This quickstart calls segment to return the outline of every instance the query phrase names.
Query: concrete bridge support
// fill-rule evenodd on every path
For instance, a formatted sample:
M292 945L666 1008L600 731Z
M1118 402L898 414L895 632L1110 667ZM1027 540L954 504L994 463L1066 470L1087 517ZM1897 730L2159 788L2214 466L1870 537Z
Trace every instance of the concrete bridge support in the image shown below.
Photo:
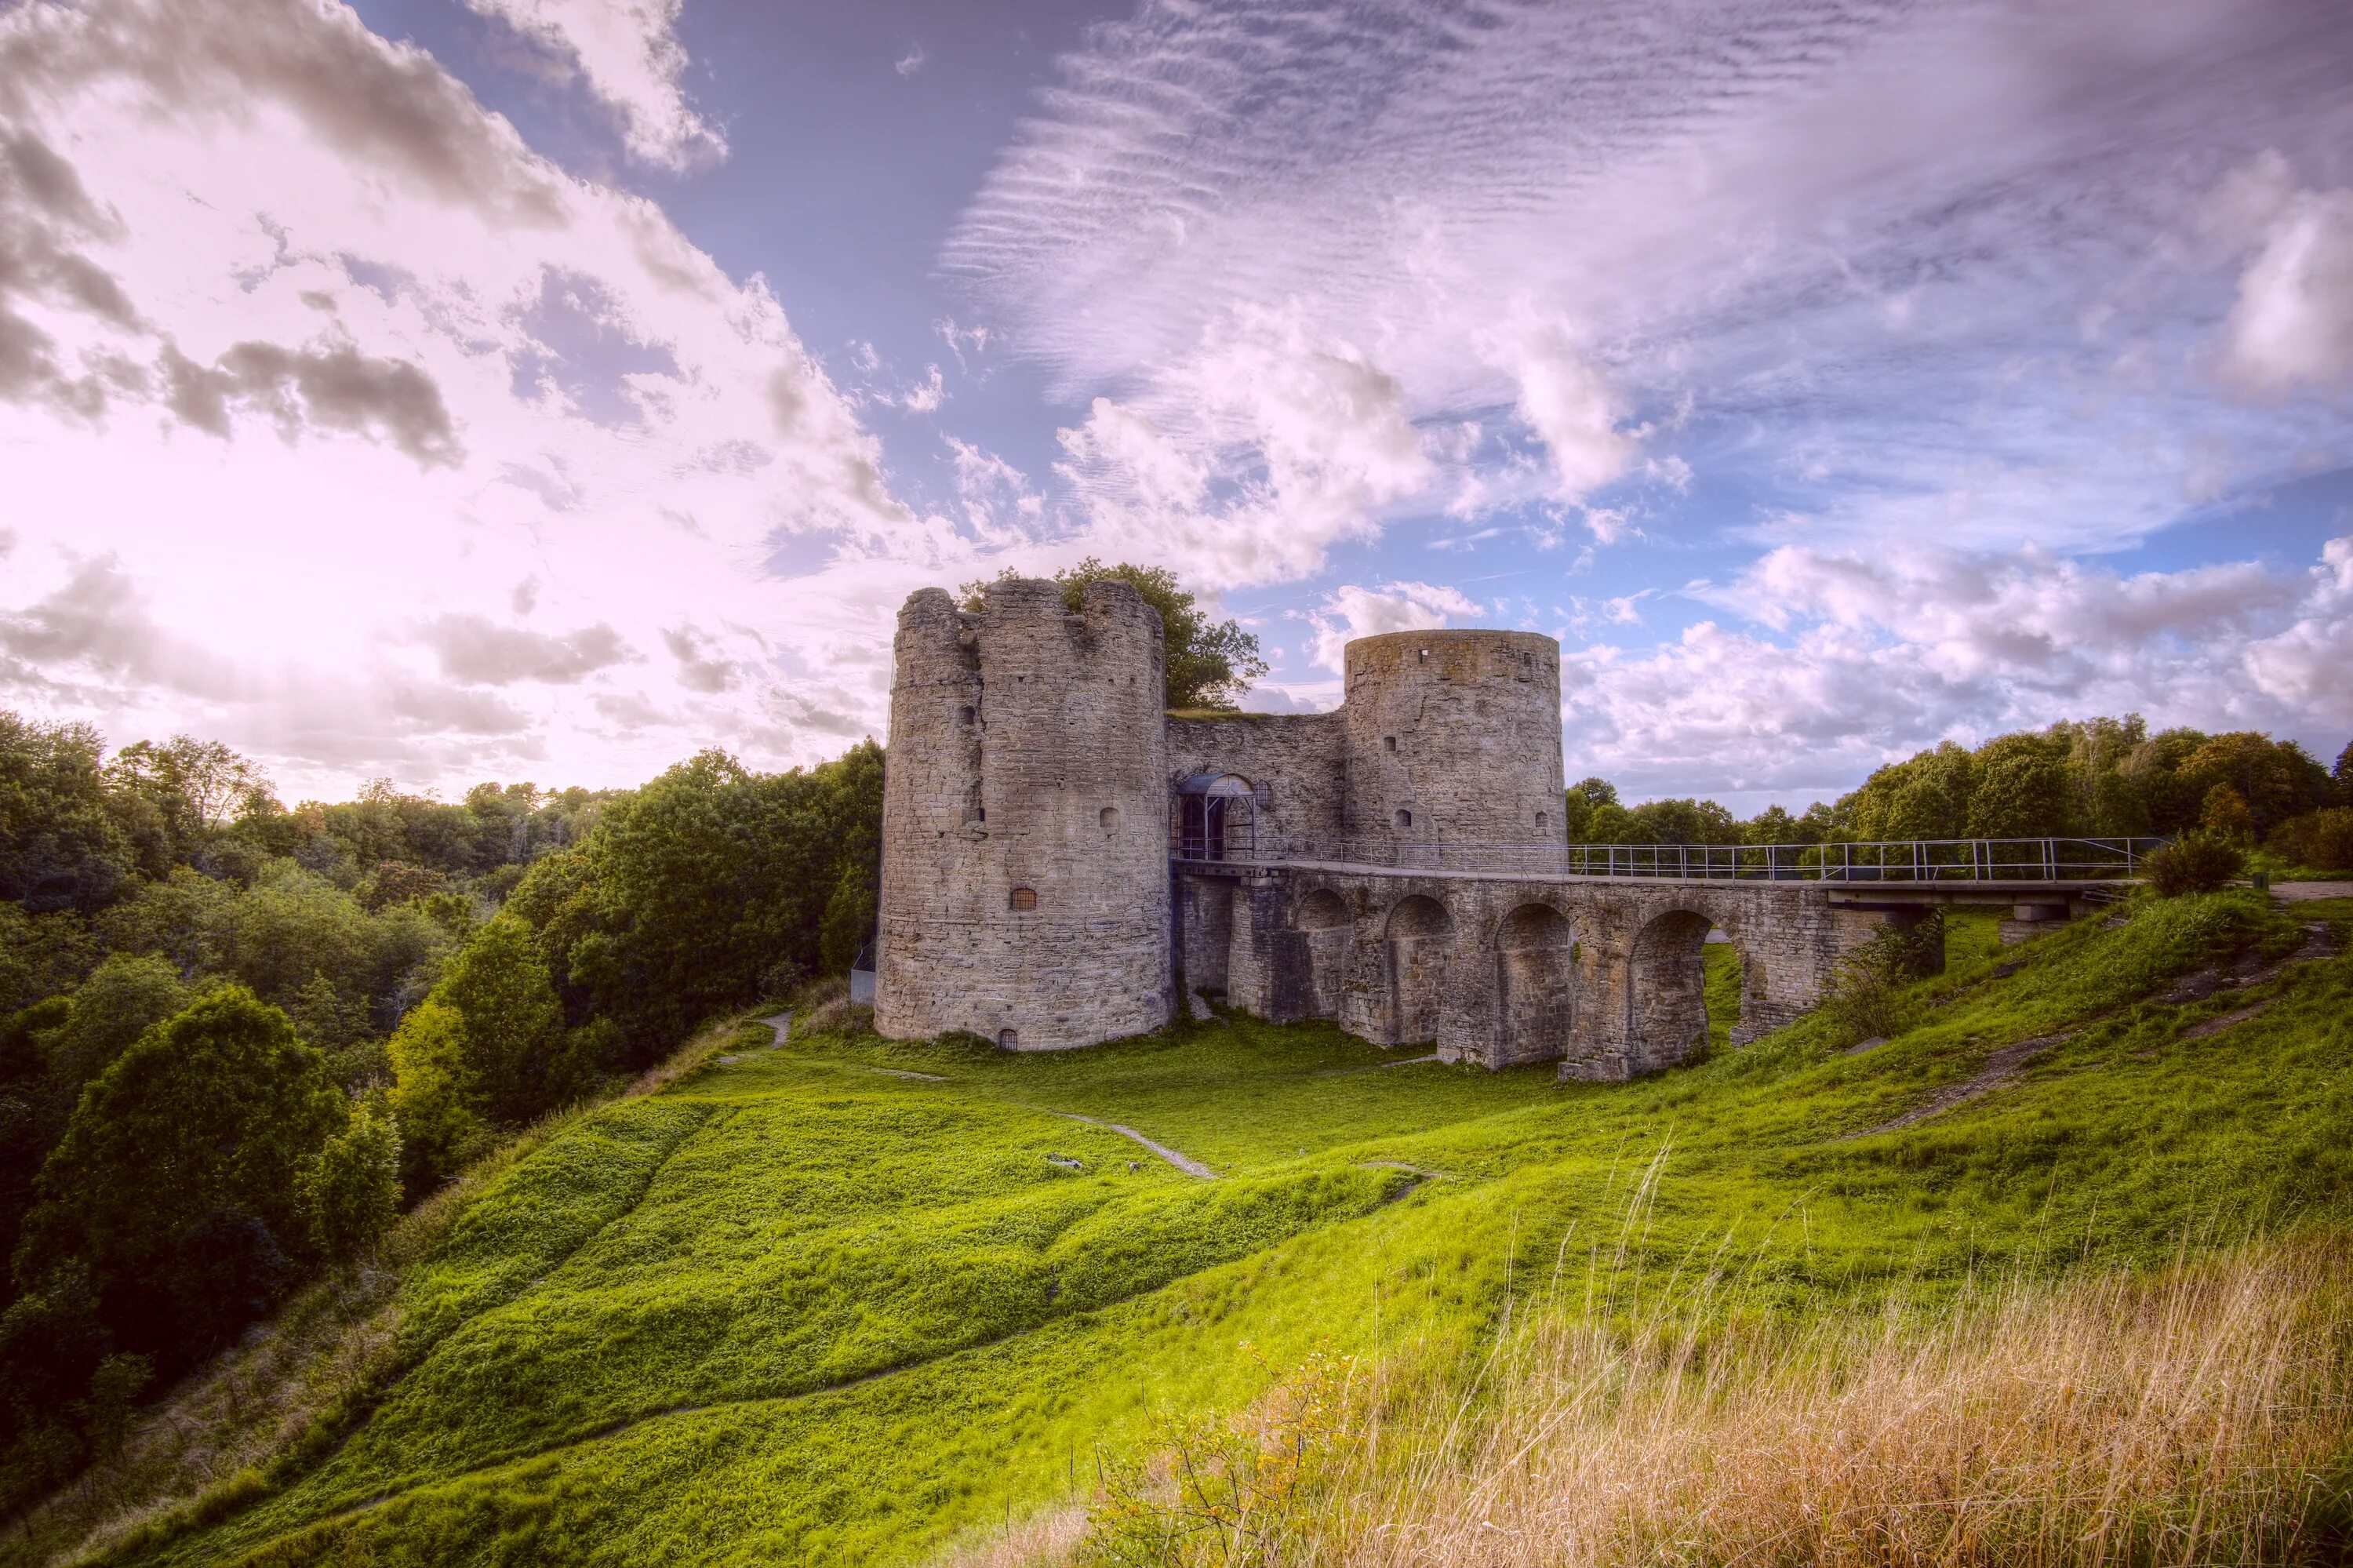
M1710 928L1724 929L1743 959L1742 1018L1732 1037L1740 1044L1791 1022L1818 1001L1840 961L1884 928L1917 924L1929 909L1841 907L1835 888L1815 884L1545 879L1497 874L1432 875L1353 867L1299 865L1223 866L1187 863L1176 868L1177 958L1187 988L1221 994L1229 1004L1279 1023L1319 1016L1381 1046L1430 1045L1445 1059L1499 1066L1557 1059L1564 1077L1621 1080L1690 1061L1706 1035L1701 952Z

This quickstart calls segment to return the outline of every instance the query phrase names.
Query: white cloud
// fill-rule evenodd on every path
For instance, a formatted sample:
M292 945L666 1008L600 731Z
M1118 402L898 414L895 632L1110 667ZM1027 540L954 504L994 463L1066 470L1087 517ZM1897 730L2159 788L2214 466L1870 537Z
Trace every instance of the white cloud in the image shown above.
M679 171L723 159L728 148L723 132L702 119L687 101L680 82L690 61L675 33L684 0L464 0L471 9L506 23L557 63L578 72L593 94L615 118L630 155L646 163Z
M1296 577L1317 569L1332 544L1369 532L1381 510L1426 491L1437 473L1395 378L1343 339L1317 339L1284 313L1247 311L1217 323L1189 355L1129 403L1096 397L1084 424L1060 432L1067 458L1057 468L1110 548L1145 553L1209 587Z
M880 727L888 671L874 662L898 598L970 557L945 520L915 517L890 493L876 441L801 343L762 279L732 280L643 198L565 175L418 49L372 36L348 8L306 0L36 2L0 13L0 230L26 265L0 273L0 525L15 541L0 588L0 704L92 718L117 741L186 729L261 753L290 789L344 790L356 774L445 784L521 768L590 782L638 780L701 744L728 744L765 763L807 760L836 748L844 715ZM790 616L764 569L784 546L818 572ZM695 641L675 659L643 659L674 630Z
M1028 526L1042 516L1043 501L1024 472L1000 456L951 435L944 438L951 450L952 471L967 523L976 538L986 546L1007 547L1028 542Z
M1563 670L1572 772L1601 771L1639 794L1700 790L1844 790L1874 766L1949 736L1968 738L2103 712L2145 711L2154 724L2303 731L2316 724L2353 727L2353 685L2342 678L2353 653L2353 536L2331 541L2312 572L2289 576L2247 562L2128 576L2037 554L1995 555L1917 548L1873 558L1788 548L1773 552L1730 588L1700 591L1725 611L1749 613L1783 635L1767 636L1703 620L1659 648L1636 652L1604 643L1568 651Z
M903 79L913 76L924 65L927 57L920 45L916 45L894 62L894 71Z
M924 413L936 411L946 397L942 372L937 364L927 366L927 379L909 388L893 400L902 408L910 412Z
M2326 385L2353 377L2353 190L2314 191L2297 186L2284 157L2269 150L2226 179L2209 205L2206 228L2242 252L2251 253L2240 276L2236 302L2223 328L2223 368L2227 376L2248 390L2275 394L2308 385Z
M1566 324L1550 321L1519 334L1500 353L1518 384L1518 412L1545 445L1557 482L1556 498L1574 503L1624 474L1637 453L1634 438L1619 428L1624 414L1600 372L1580 349Z
M1344 648L1350 640L1396 631L1444 627L1454 618L1477 618L1482 608L1453 588L1406 580L1383 584L1377 589L1346 584L1325 594L1321 607L1306 612L1313 630L1312 662L1336 673L1345 673Z

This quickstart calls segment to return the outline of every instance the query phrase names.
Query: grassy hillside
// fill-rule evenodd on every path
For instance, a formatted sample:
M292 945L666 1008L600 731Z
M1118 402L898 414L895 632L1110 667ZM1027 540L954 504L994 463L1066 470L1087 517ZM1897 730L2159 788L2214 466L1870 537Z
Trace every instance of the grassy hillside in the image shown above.
M2291 917L2238 893L2133 906L2004 952L1957 924L1948 972L1910 995L1911 1026L1859 1054L1822 1019L1632 1086L1558 1086L1549 1072L1404 1065L1324 1025L1193 1024L1129 1044L1045 1057L828 1035L737 1048L664 1090L577 1119L487 1182L406 1280L372 1393L261 1470L219 1483L208 1502L115 1541L112 1561L174 1563L903 1563L984 1535L1094 1485L1099 1457L1150 1440L1160 1414L1238 1407L1318 1349L1458 1359L1488 1341L1505 1303L1566 1273L1646 1271L1672 1291L1733 1259L1742 1314L1797 1324L1901 1297L1922 1311L1978 1274L2148 1264L2254 1232L2338 1231L2353 1213L2353 961L2343 955L2348 907L2305 906ZM1188 1176L1107 1126L1118 1123L1208 1165L1215 1179Z

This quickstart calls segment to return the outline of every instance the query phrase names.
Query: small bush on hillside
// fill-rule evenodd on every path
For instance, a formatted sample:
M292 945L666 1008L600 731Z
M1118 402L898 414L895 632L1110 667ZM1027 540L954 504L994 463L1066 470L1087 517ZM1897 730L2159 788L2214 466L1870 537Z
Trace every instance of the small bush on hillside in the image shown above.
M2353 807L2328 809L2312 812L2284 824L2274 834L2267 848L2299 866L2332 872L2353 871Z
M1910 1026L1918 1007L1907 990L1909 982L1937 971L1942 966L1945 936L1942 919L1934 916L1909 927L1885 927L1840 962L1819 1008L1845 1045L1898 1033Z
M2201 833L2188 833L2153 853L2147 860L2148 881L2160 896L2169 897L2218 890L2238 876L2245 867L2243 852L2223 838Z

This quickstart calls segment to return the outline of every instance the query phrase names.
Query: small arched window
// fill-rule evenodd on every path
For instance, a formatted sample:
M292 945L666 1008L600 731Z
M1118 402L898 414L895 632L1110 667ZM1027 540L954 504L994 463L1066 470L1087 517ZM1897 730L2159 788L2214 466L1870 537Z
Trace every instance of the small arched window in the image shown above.
M1395 754L1398 748L1397 736L1386 736L1383 740L1386 752Z
M1546 813L1540 810L1535 813L1535 826L1540 832L1546 825Z
M960 707L958 711L958 723L968 726L975 722L976 715L976 708L967 705Z
M1099 824L1105 832L1116 832L1121 825L1121 813L1116 806L1104 806L1099 812Z
M1396 811L1394 821L1395 826L1400 829L1408 829L1413 825L1413 814L1409 809L1400 809Z
M1025 886L1013 888L1009 896L1008 906L1011 910L1018 912L1034 911L1037 906L1037 895L1034 889Z
M997 1037L997 1044L1000 1049L1010 1051L1018 1049L1018 1030L1011 1028L1001 1029Z

